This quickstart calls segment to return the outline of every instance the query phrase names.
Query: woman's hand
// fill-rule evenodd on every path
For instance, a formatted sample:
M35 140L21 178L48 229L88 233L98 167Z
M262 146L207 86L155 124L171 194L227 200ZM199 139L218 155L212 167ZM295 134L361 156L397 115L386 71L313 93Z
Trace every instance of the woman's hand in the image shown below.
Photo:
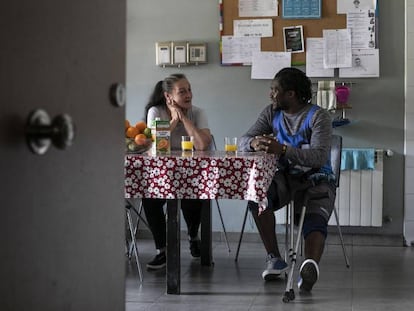
M168 100L167 103L167 105L171 113L171 119L177 121L182 121L182 120L185 115L181 107L173 100Z

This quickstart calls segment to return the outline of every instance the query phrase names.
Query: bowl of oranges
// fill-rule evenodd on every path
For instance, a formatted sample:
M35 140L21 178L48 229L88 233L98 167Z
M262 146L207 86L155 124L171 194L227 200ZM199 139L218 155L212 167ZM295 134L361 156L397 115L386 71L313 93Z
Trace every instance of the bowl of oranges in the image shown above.
M147 151L151 148L152 144L152 138L151 129L147 127L146 123L144 121L140 121L133 125L127 120L125 120L125 133L126 153L143 153Z

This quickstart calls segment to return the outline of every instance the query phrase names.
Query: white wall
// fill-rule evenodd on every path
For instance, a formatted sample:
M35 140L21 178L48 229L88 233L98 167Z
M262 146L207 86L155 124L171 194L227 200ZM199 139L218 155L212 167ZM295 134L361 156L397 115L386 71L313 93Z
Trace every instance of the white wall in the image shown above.
M240 136L254 120L261 109L269 103L268 95L270 80L250 80L250 67L222 67L219 62L219 21L218 0L177 0L173 1L157 0L146 1L128 0L127 43L127 118L134 122L143 118L143 110L153 86L157 81L174 72L184 72L192 84L194 95L193 104L205 108L208 115L210 125L220 149L224 135ZM362 79L349 79L355 82L350 99L353 109L347 112L347 116L355 122L350 125L335 129L335 133L342 135L345 147L370 147L394 150L394 157L385 159L384 168L384 215L393 221L386 223L380 228L349 228L347 231L402 236L403 228L404 194L404 20L404 10L405 0L379 0L379 13L380 78ZM204 41L208 43L208 64L195 67L179 68L160 68L155 65L155 42L172 40ZM239 232L246 203L241 201L222 201L221 205L228 231ZM220 230L220 225L214 208L214 230ZM247 231L255 231L255 226L249 221Z

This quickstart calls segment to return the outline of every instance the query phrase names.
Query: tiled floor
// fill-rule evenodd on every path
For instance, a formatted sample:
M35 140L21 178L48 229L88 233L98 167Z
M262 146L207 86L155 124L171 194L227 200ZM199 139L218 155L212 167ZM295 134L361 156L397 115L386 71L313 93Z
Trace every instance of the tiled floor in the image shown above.
M127 263L126 296L126 311L145 310L207 310L302 310L335 311L350 310L354 311L377 310L412 310L414 305L414 247L364 246L356 246L346 245L351 264L350 269L346 268L340 245L327 245L320 267L321 271L320 278L310 295L301 295L295 287L296 299L286 304L281 301L285 288L285 279L266 283L261 278L261 273L264 267L264 250L261 243L243 242L238 263L234 261L236 243L231 244L232 251L229 255L225 243L215 241L213 245L214 267L201 267L198 260L192 259L186 242L182 240L181 295L165 295L165 270L154 272L144 271L144 281L140 286L136 267ZM145 263L153 257L154 252L152 239L138 240L141 264L145 267Z

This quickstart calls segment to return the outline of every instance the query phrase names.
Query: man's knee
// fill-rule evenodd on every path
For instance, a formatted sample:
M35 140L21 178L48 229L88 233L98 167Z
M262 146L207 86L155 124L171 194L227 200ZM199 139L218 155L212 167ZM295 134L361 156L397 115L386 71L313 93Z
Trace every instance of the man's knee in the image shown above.
M326 239L327 233L327 223L326 219L322 216L321 215L312 213L313 214L310 214L306 215L303 225L303 234L305 239L311 233L317 231L323 234Z

